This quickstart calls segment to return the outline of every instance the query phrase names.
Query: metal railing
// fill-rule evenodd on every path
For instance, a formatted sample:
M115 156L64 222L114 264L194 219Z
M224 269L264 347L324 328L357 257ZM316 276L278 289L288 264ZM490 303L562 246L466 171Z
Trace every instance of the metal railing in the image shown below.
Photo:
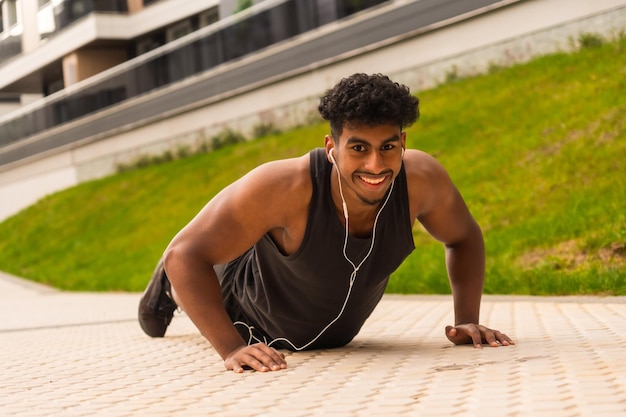
M11 113L0 119L0 148L49 129L111 107L124 101L159 89L208 70L222 64L242 57L376 5L384 3L388 0L335 0L331 2L315 2L308 0L287 0L280 2L266 2L273 7L257 7L242 13L242 17L234 16L214 24L169 44L163 46L65 90L60 91L25 109ZM318 6L322 3L332 8Z
M55 26L57 31L62 29L84 16L93 12L105 12L124 13L128 12L128 5L126 0L66 0L54 7L55 21Z

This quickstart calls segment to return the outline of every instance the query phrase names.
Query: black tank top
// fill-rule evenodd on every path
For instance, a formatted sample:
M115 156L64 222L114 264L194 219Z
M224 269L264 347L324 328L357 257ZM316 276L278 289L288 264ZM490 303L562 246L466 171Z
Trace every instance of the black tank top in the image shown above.
M345 301L353 268L343 255L345 229L337 215L330 193L331 166L322 148L310 151L310 169L312 181L312 195L304 238L298 250L289 256L283 255L269 235L265 235L251 250L227 266L221 281L233 279L226 286L229 293L224 296L238 306L226 305L227 310L237 309L236 313L229 311L231 318L241 320L254 327L254 336L269 343L276 338L286 338L298 349L310 342L338 315ZM306 349L338 347L346 344L353 339L382 297L390 275L414 249L405 171L403 165L387 203L379 217L372 252L357 273L349 299L340 318ZM371 238L362 239L349 236L346 253L356 266L366 256L371 244ZM294 350L294 346L282 341L277 341L271 346ZM248 330L237 329L246 335Z

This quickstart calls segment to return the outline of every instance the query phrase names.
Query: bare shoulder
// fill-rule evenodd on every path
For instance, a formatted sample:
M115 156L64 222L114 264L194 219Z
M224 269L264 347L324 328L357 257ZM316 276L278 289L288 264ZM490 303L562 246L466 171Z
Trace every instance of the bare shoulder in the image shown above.
M253 170L241 179L242 181L249 190L264 200L270 196L280 204L284 200L296 199L301 200L311 195L312 185L310 175L310 163L309 154L300 157L273 161L261 165Z
M253 213L260 219L264 217L270 227L283 227L292 222L291 217L302 213L303 208L305 215L312 193L312 185L310 175L310 165L309 154L299 157L273 161L260 165L233 184L231 197L235 203L242 208L246 207L247 215Z
M299 244L300 230L304 230L312 189L309 171L309 155L266 163L254 169L224 189L208 202L205 206L175 238L173 244L186 248L201 256L210 263L217 264L231 260L245 252L268 232L275 236L279 247L287 252ZM219 245L211 245L206 242L219 242Z
M447 175L445 170L441 163L428 153L419 150L411 149L407 149L404 157L404 161L407 177L411 180L421 180L436 179L442 175Z
M439 200L443 194L450 190L453 186L446 170L438 160L428 153L419 150L407 149L404 158L404 164L407 178L407 182L412 218L414 219L422 213L429 210L435 202Z
M410 208L413 221L417 219L434 238L446 244L452 244L476 235L476 231L480 232L460 193L452 181L446 169L432 156L420 151L406 152L405 159Z
M233 202L239 206L233 210L238 213L239 223L249 223L248 230L257 230L254 240L260 238L261 233L269 233L275 243L285 255L295 252L300 245L304 235L308 214L308 209L312 195L312 183L310 173L310 159L308 154L298 158L274 161L261 165L243 178Z

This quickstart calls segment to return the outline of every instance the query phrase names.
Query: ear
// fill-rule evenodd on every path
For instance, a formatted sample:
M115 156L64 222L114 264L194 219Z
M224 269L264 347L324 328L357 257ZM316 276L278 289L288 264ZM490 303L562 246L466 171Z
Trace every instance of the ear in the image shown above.
M328 161L333 164L333 162L329 156L331 151L335 146L335 142L331 135L326 135L325 138L325 143L324 145Z

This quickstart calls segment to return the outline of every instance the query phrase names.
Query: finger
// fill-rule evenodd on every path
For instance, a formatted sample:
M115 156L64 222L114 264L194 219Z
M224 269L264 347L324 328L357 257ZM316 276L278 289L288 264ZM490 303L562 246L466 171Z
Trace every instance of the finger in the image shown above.
M267 352L272 359L279 367L284 369L286 367L287 363L285 357L285 355L281 352L280 352L273 348L269 347L266 346Z
M287 362L285 358L285 355L281 352L275 351L275 353L279 355L280 360L278 363L280 369L286 369L287 367Z
M246 348L243 346L234 351L230 354L224 359L224 365L227 370L232 370L237 373L243 373L244 369L241 363L236 358L238 354L241 350Z
M226 369L230 369L236 373L243 373L244 369L239 362L232 360L230 361L225 361L225 365Z
M466 328L466 332L471 339L473 344L475 348L477 348L481 349L482 347L482 342L483 340L481 332L475 325L473 325Z
M260 372L267 372L271 369L261 360L257 357L258 353L253 351L249 351L242 354L240 361L247 366L253 370Z
M457 345L460 343L457 336L458 336L458 332L456 328L448 325L445 329L445 333L448 340Z
M462 327L446 326L446 335L449 340L453 343L457 345L467 344L471 342L472 340L465 329Z
M490 346L494 347L498 347L499 345L498 340L496 334L496 332L490 329L486 328L483 330L485 342L486 341Z
M514 345L516 343L511 339L505 334L498 331L496 331L495 334L498 341L504 346Z
M230 358L226 360L225 359L224 364L227 370L231 370L236 373L242 373L246 370L248 370L253 369L244 362L241 362L236 359Z
M251 346L259 352L255 356L256 360L257 359L270 369L275 371L286 368L286 363L284 355L276 350L264 344L256 344Z
M243 370L250 369L262 372L266 372L270 369L255 357L257 353L255 349L247 346L238 350L223 362L227 369L231 369L237 373L241 373L245 371Z

